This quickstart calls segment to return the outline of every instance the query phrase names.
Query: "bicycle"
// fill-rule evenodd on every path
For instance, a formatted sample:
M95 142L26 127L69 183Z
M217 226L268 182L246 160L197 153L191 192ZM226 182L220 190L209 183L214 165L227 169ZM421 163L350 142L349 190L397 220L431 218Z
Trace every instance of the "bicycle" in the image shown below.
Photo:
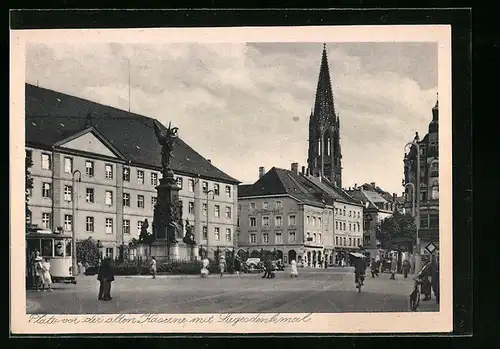
M358 293L361 292L361 289L364 283L364 275L361 275L357 278L356 283L356 288L358 289Z

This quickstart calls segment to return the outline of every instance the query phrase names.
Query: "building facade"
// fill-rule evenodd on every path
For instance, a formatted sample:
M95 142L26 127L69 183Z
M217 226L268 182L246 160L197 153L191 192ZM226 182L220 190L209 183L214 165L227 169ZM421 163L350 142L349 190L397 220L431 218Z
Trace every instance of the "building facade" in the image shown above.
M103 256L116 257L122 245L126 249L133 238L137 239L145 220L149 222L148 232L152 231L153 210L157 199L156 187L161 179L161 149L156 139L152 125L153 119L30 85L26 85L26 156L32 159L32 166L29 170L33 179L33 188L30 193L29 204L31 215L29 221L44 228L55 230L59 228L69 232L74 230L78 240L92 238L101 242ZM194 227L195 239L199 246L206 250L209 244L209 257L218 249L233 249L235 237L238 181L222 172L187 145L179 138L176 143L172 165L180 189L179 197L182 202L182 213L183 221Z
M298 166L295 162L289 170L274 168L264 174L261 170L259 180L251 185L246 185L239 190L238 219L238 248L247 252L252 256L259 257L262 250L275 251L277 258L282 258L285 264L294 259L302 265L310 267L323 267L325 262L329 264L340 263L341 258L348 259L348 252L359 251L362 244L362 205L357 203L344 192L332 184L305 173L305 167L301 173L297 171Z
M429 124L428 128L428 132L421 141L417 132L414 140L418 145L418 147L412 146L407 154L405 154L404 163L405 177L402 184L406 185L405 193L405 208L413 213L413 202L415 201L420 208L418 214L420 219L417 223L421 245L421 254L424 255L429 253L425 248L430 242L439 248L439 139L438 135L439 117L439 104L437 100L435 105L432 109L432 120ZM417 189L417 172L420 176L420 185ZM420 164L417 164L417 150L420 154ZM415 187L417 193L413 193L413 187ZM413 185L407 185L409 183Z

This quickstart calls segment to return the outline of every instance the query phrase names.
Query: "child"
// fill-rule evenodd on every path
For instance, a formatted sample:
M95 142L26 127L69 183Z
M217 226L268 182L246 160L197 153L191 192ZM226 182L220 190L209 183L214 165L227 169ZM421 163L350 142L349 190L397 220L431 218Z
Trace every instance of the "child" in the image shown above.
M49 291L52 291L51 287L52 283L52 281L50 273L50 263L48 258L44 258L46 259L41 263L41 266L43 270L43 283L42 288L44 292L45 290L45 285Z

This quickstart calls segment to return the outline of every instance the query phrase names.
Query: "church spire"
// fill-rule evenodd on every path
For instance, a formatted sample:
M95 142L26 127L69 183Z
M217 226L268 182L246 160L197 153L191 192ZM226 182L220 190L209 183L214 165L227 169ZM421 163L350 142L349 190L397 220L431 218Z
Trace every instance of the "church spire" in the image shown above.
M340 123L335 111L334 101L329 70L326 43L323 43L323 47L316 92L313 112L310 118L309 129L309 141L308 164L309 172L315 175L320 175L328 179L339 186L341 186L340 141L339 128L340 130Z

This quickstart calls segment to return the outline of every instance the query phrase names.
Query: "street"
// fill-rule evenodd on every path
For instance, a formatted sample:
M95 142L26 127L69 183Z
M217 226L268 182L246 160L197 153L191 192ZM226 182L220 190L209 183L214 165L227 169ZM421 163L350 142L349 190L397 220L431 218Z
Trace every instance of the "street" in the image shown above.
M207 278L196 276L157 276L156 280L148 276L117 276L112 288L112 301L97 301L98 282L95 276L78 276L78 284L54 284L52 292L27 291L27 313L66 314L169 313L254 313L258 312L287 313L297 313L386 312L409 312L408 298L413 286L412 278L404 279L402 275L397 275L397 280L389 280L390 274L380 274L379 278L372 279L368 274L361 294L355 288L352 268L312 269L299 269L299 278L290 278L288 271L276 273L276 279L262 279L260 274L243 274L238 278L233 275L227 275L222 278L212 274ZM430 302L421 302L422 308L418 311L439 311L434 300Z

